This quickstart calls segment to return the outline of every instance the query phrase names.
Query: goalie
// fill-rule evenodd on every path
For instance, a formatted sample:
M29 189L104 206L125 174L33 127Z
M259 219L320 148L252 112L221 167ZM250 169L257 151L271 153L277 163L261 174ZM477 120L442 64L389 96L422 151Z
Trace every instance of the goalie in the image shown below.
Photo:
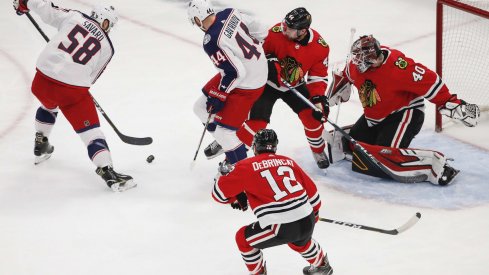
M425 175L424 179L436 184L443 185L449 184L459 171L447 165L447 158L438 152L427 150L420 150L414 149L404 150L400 148L408 148L412 140L420 131L424 121L425 99L437 105L441 114L460 121L468 127L475 127L481 113L477 105L468 103L451 93L440 77L432 70L408 57L398 50L382 46L372 35L362 36L354 42L351 48L351 56L342 72L335 73L328 96L328 104L332 106L348 101L351 93L351 84L357 88L364 113L349 130L351 137L358 141L375 157L392 171L400 175ZM353 170L372 175L385 176L382 172L364 166L359 154L353 153ZM332 147L332 162L343 156L343 148L351 151L352 146L342 146L341 138L330 139L329 143Z

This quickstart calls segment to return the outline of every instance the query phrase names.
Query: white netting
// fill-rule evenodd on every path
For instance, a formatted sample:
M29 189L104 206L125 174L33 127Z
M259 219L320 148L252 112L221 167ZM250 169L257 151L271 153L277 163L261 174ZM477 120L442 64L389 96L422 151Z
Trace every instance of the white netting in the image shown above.
M443 5L443 11L442 54L442 77L452 93L458 94L460 98L472 103L478 104L484 109L489 109L489 19L463 10L446 5ZM488 12L489 10L489 0L479 1L473 1L461 0L456 2L462 3L479 9Z

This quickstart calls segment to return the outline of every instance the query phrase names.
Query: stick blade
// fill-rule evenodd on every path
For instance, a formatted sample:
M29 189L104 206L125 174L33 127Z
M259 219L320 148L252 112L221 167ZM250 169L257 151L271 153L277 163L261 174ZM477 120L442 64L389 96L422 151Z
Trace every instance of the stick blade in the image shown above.
M414 216L409 219L405 224L396 229L397 234L401 233L407 230L413 226L419 221L421 217L421 213L417 212Z
M142 146L152 144L153 140L151 137L137 138L139 137L131 137L120 134L119 136L123 142L129 144L133 145L137 145Z

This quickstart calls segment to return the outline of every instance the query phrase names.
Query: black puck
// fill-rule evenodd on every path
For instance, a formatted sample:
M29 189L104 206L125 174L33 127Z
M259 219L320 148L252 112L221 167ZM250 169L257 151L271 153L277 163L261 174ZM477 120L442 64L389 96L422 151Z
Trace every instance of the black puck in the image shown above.
M149 164L150 163L156 158L152 155L149 155L146 160Z

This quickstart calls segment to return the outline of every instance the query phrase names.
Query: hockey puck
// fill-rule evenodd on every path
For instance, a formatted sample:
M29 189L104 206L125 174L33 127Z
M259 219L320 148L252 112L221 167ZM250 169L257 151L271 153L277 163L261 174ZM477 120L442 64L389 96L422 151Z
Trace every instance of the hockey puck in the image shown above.
M149 164L150 163L156 158L152 155L149 155L146 160Z

